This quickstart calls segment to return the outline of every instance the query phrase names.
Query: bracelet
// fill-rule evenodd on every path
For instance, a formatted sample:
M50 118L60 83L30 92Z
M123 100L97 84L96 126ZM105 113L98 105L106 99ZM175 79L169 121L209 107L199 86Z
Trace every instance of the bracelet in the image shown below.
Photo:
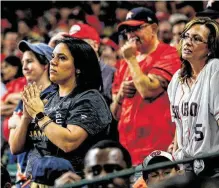
M52 122L54 121L50 119L51 120L49 120L43 124L40 128L41 131L44 131L45 127Z

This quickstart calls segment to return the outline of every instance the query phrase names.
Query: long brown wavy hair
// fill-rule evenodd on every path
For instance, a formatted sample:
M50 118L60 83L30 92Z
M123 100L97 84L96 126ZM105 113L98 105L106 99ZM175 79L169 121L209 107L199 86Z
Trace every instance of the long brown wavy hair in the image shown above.
M207 63L209 59L215 58L219 58L219 24L215 21L209 18L205 17L199 17L201 18L196 18L187 23L182 34L182 36L193 26L198 24L203 25L204 25L210 30L210 34L209 34L207 43L209 51L208 59L207 59L206 63ZM192 69L190 63L182 58L182 42L183 40L181 38L179 45L178 52L179 52L182 63L181 68L180 75L179 79L183 82L188 78L192 77Z

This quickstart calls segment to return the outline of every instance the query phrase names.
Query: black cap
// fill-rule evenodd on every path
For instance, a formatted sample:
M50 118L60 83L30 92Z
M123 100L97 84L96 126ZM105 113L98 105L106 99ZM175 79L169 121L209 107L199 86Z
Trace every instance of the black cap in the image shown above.
M214 1L216 2L212 2L212 3L207 5L207 7L204 11L198 12L196 14L197 17L210 17L211 19L215 19L219 18L219 1Z
M133 9L128 12L126 17L126 21L123 22L118 25L118 29L120 32L124 28L128 26L137 26L141 25L145 23L150 23L150 24L154 23L158 24L158 20L154 12L147 8L143 7L138 7Z

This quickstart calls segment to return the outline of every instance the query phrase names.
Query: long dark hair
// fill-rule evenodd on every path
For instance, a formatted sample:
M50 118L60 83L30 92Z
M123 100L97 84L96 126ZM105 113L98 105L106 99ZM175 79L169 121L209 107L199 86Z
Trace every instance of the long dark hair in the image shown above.
M22 64L20 58L16 56L12 55L9 56L4 59L4 60L6 63L11 65L15 67L19 67L18 68L16 75L15 74L14 78L22 77L23 76L22 69Z
M73 38L65 38L63 39L57 40L56 45L60 43L63 43L67 45L74 59L74 64L76 72L75 72L76 77L76 81L77 87L83 90L96 89L100 91L102 91L103 86L101 72L99 62L95 52L91 46L87 43L82 40ZM81 72L77 72L78 70Z
M205 25L210 31L210 35L209 33L208 39L207 46L208 44L209 53L208 58L206 62L207 63L209 59L215 58L219 58L219 24L215 21L209 18L208 18L202 17L204 18L196 18L187 23L182 34L183 35L193 26L198 24L203 25ZM179 45L179 49L178 49L182 63L181 71L180 72L180 80L183 82L188 78L192 77L192 69L190 63L182 58L182 40L181 38Z

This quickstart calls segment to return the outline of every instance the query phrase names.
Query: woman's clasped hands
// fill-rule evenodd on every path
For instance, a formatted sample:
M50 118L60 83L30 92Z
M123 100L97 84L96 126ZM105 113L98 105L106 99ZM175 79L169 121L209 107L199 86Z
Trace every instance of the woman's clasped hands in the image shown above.
M24 87L24 91L20 94L22 94L22 99L24 103L24 106L28 114L33 118L35 118L37 113L42 112L44 112L44 104L42 100L40 98L41 88L38 88L35 82L32 84L28 84L28 85Z

